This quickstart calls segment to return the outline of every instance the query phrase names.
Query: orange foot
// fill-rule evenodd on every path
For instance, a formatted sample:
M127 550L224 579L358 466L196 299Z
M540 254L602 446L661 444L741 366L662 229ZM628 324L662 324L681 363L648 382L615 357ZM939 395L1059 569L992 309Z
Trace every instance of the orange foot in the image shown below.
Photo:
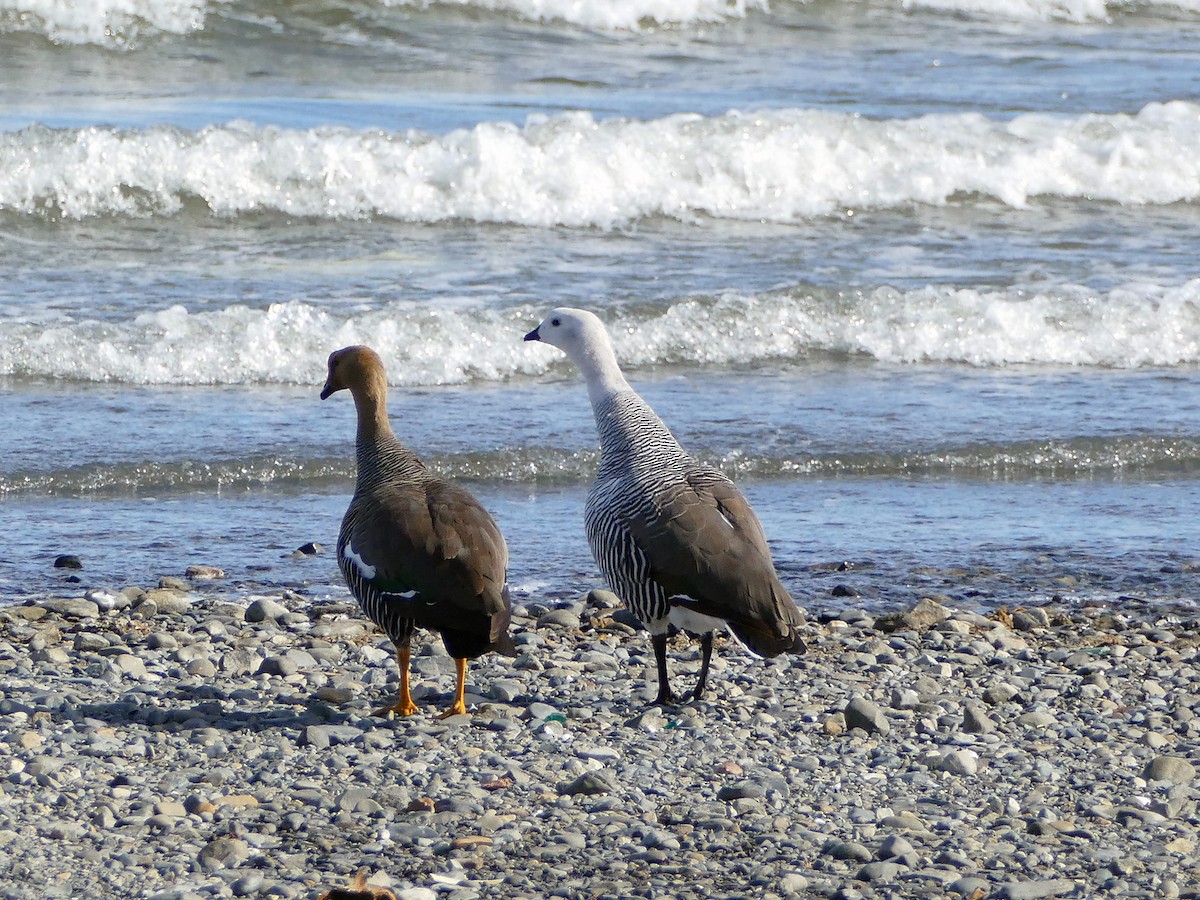
M443 719L458 715L469 714L466 705L463 699L459 699L453 704L437 717Z
M374 711L374 715L385 718L391 715L404 716L408 716L418 713L418 706L410 699L406 700L399 700L393 705L382 707Z

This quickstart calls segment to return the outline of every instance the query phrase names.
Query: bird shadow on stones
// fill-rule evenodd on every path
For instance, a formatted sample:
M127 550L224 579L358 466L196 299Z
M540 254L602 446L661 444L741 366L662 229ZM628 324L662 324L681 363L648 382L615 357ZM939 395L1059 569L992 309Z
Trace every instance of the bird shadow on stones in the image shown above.
M316 699L292 700L282 698L274 705L250 705L229 697L219 690L189 687L165 691L154 695L123 696L107 702L72 703L69 699L51 698L12 703L9 712L23 711L30 716L39 714L76 721L92 720L106 725L125 727L132 725L175 731L210 728L226 732L275 730L298 731L303 737L310 726L354 729L357 733L391 725L387 720L373 718L365 708L342 711ZM335 731L334 743L339 742Z

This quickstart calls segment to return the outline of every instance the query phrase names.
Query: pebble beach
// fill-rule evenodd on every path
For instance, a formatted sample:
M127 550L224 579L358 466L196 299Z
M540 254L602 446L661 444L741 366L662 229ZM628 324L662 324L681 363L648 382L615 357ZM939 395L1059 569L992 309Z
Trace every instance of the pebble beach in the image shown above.
M383 720L370 712L392 698L399 678L391 646L350 601L314 601L291 589L268 595L221 586L220 573L197 568L156 585L49 598L0 608L0 862L2 898L319 898L363 873L375 894L408 900L561 897L944 897L1200 897L1195 760L1200 743L1200 629L1195 615L1175 606L1056 603L984 612L941 595L886 614L846 609L808 615L805 654L763 662L719 637L708 697L669 709L648 706L655 686L651 645L611 594L514 599L515 659L487 656L470 665L467 716L438 719L454 688L453 664L437 642L420 638L413 662L415 717ZM670 644L673 683L685 691L699 669L698 644L681 634Z

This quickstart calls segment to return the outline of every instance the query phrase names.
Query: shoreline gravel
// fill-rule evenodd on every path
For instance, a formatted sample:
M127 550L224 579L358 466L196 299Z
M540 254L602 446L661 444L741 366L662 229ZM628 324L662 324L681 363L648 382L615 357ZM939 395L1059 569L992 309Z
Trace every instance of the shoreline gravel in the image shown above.
M514 608L515 661L489 656L470 665L467 717L437 720L453 688L453 662L423 634L412 670L420 714L404 720L378 720L369 711L394 692L398 676L391 646L349 602L312 602L292 590L266 595L196 592L188 581L166 578L160 586L0 607L0 872L0 898L313 898L349 883L360 869L404 900L540 897L1200 897L1200 829L1194 761L1200 758L1200 616L1179 608L1049 605L985 614L932 599L886 616L846 609L813 616L805 628L809 654L770 661L754 660L720 638L706 701L664 710L646 706L655 685L649 641L605 592ZM685 689L698 671L698 643L680 635L671 643L672 678Z

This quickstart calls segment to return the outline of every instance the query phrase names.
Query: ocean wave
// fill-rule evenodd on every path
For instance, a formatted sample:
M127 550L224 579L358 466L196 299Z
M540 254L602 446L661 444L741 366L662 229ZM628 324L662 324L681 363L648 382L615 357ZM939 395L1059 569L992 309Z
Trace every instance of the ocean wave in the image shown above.
M1200 279L1171 287L1135 283L1102 293L1071 285L1037 291L928 287L906 291L885 287L853 292L803 289L682 299L661 307L624 307L603 311L623 364L631 369L673 366L698 368L790 364L820 354L860 357L890 364L947 363L986 367L1020 364L1122 368L1195 366L1200 364ZM329 351L348 344L369 343L390 361L389 376L397 386L437 385L491 382L570 369L560 353L549 347L524 343L521 338L548 310L528 304L497 307L461 302L435 307L395 300L365 311L327 308L297 300L261 308L239 305L193 314L180 305L125 321L0 319L0 375L143 384L197 384L320 383Z
M224 0L0 0L0 33L26 32L43 35L51 41L62 44L92 44L118 49L134 48L141 39L166 34L182 35L203 30L208 10Z
M1200 438L1148 435L961 446L911 452L862 452L766 456L741 451L718 457L703 457L736 479L770 479L863 477L969 479L1003 481L1073 479L1195 477L1200 474ZM53 496L140 497L271 489L346 490L356 477L353 457L309 459L264 455L244 459L169 462L151 461L97 464L31 473L0 474L0 497ZM503 484L584 485L593 478L598 461L597 451L527 446L490 451L424 456L427 465L444 476L469 482Z
M774 0L647 0L521 0L389 0L388 5L403 8L457 7L511 15L536 22L560 22L596 30L637 32L660 27L705 25L740 20L754 11L772 17L789 7L808 7L814 0ZM876 0L874 6L912 11L953 13L987 21L1057 21L1077 23L1104 23L1120 16L1166 12L1172 14L1200 12L1199 0L1145 0L1130 2L1099 0Z
M234 4L232 0L0 0L0 33L24 32L42 35L58 44L94 45L117 50L135 49L157 36L188 35L205 30L213 16L235 15L239 26L250 20L266 23L285 34L294 29L309 41L318 22L274 0ZM376 2L343 2L323 5L324 21L359 21L365 30L375 29L381 13L391 9L399 16L430 14L440 10L463 10L478 16L493 15L546 24L560 24L602 32L635 34L666 28L695 28L739 21L754 13L773 20L786 14L790 20L813 0L608 0L380 0ZM876 0L875 6L897 10L965 15L984 21L1032 21L1082 23L1103 23L1138 14L1179 16L1200 13L1200 0L1142 0L1136 3L1107 0ZM317 38L336 43L344 39L340 24Z
M1110 23L1117 19L1138 15L1164 15L1175 16L1200 13L1200 3L1195 0L1144 0L1140 2L1107 2L1103 0L900 0L903 9L951 13L986 21L1002 21L1067 22L1082 24Z
M383 217L419 222L467 221L525 226L618 228L657 215L695 223L706 218L791 222L858 209L875 210L949 204L976 195L1020 209L1041 196L1148 206L1200 200L1200 104L1179 101L1150 104L1136 114L1063 116L1028 113L1003 122L970 112L878 121L847 113L792 109L706 117L684 113L652 121L600 120L585 112L533 117L524 127L492 122L438 136L422 132L355 131L341 128L298 130L237 123L191 131L174 127L51 129L39 125L0 135L0 210L44 218L83 219L100 216L172 216L191 204L216 217L268 213L328 219Z
M715 24L743 18L751 11L770 12L769 0L385 0L385 5L404 9L461 8L504 14L535 22L561 22L585 28L606 31L635 31L662 26Z

